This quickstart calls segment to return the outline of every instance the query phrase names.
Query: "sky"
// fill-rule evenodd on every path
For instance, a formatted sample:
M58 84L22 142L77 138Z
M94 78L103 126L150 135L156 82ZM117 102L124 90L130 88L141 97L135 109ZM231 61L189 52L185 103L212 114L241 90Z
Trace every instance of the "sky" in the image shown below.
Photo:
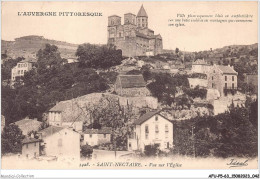
M107 32L108 16L116 14L122 17L122 24L124 14L129 12L137 14L142 4L148 15L148 24L149 28L154 30L156 34L161 34L163 41L163 49L173 49L178 48L187 51L198 51L219 48L229 45L248 45L258 42L258 31L257 2L2 2L2 40L7 40L11 41L19 37L30 35L36 35L43 36L48 39L58 40L78 44L86 43L103 44L107 44ZM209 22L197 23L187 23L182 27L169 26L169 19L177 19L177 14L183 14L187 17L188 14L197 15L212 15L219 14L232 16L239 14L244 15L248 14L253 15L252 22L216 23ZM58 16L18 16L18 12L100 12L103 16L70 16L66 17Z

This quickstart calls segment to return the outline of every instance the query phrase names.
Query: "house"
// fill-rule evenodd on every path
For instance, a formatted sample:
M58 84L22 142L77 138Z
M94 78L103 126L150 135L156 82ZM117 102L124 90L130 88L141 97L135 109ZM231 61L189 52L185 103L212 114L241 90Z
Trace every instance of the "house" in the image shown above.
M5 126L5 118L2 114L1 116L1 133L2 133Z
M22 156L23 156L30 159L33 158L39 157L41 154L40 149L40 145L42 141L41 139L37 139L29 137L25 137L27 138L23 139L22 144Z
M18 62L16 66L12 68L11 77L11 81L13 82L18 78L20 78L24 76L25 72L26 72L30 71L33 67L33 64L37 62L36 59L30 58L26 59L25 59L19 62Z
M118 75L118 76L115 83L115 91L118 95L123 96L150 96L150 92L146 87L146 83L142 75Z
M80 135L79 133L74 131L67 128L60 127L54 126L49 126L49 127L42 130L37 133L39 133L39 137L43 140L42 149L43 147L42 153L43 155L48 156L55 156L59 158L79 159L80 157Z
M171 121L165 117L160 114L160 110L149 112L148 112L135 121L134 122L134 130L133 135L129 136L128 141L128 150L130 151L137 150L144 151L146 145L152 145L156 144L159 146L160 150L164 150L173 147L173 125Z
M27 116L26 118L15 122L14 124L18 126L22 131L23 135L28 135L29 132L34 131L38 131L40 127L42 124L42 122L38 121L36 120L38 119L29 119Z
M194 87L199 86L199 88L207 88L208 84L208 80L204 79L196 78L188 78L190 88L196 88Z
M232 92L230 93L235 93L237 89L237 77L238 73L234 70L234 68L229 65L228 66L218 65L213 65L212 69L208 74L208 88L211 89L217 89L219 92L221 97L227 95L227 93Z
M191 71L194 73L200 73L207 74L210 70L211 66L208 64L207 63L204 59L197 59L196 61L192 63L192 67Z
M82 118L85 111L81 111L83 110L77 105L71 102L66 101L62 101L58 103L55 106L49 110L48 115L48 121L50 125L62 127L71 127L75 130L80 132L81 131L82 131L83 126L83 122Z
M106 143L110 143L111 142L111 138L112 128L108 127L104 127L100 129L87 129L83 132L84 134L84 144L87 144L93 146Z

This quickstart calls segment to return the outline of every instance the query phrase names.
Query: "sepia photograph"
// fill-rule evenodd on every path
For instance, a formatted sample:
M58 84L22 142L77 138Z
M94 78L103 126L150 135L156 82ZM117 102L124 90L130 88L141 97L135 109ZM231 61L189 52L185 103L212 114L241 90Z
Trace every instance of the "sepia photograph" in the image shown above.
M227 170L254 169L259 171L258 154L258 1L193 1L179 2L175 1L83 2L57 2L53 1L23 2L2 1L1 6L1 158L1 170L70 169L84 170L95 169L109 169L118 170L125 169L142 170L223 169ZM258 173L250 174L245 170L244 174L249 178L259 178ZM216 172L205 177L216 178L221 176ZM240 175L233 174L228 177L240 178Z

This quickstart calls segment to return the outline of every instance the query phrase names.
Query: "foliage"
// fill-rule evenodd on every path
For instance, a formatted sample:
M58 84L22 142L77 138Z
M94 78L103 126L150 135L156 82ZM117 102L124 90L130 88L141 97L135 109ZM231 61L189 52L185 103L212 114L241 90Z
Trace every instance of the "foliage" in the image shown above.
M98 104L92 104L92 106L87 107L88 114L89 114L93 125L89 125L90 129L91 128L95 125L95 126L99 127L99 125L103 127L111 127L112 129L112 134L111 139L114 143L114 149L121 150L126 150L127 146L127 137L132 131L132 122L134 114L132 106L128 105L129 106L121 106L119 103L118 99L117 99L110 97L102 97Z
M186 75L177 74L174 76L169 75L171 74L164 73L161 73L157 74L153 74L153 82L149 83L147 86L151 92L153 96L158 98L158 101L170 106L174 103L175 99L175 95L177 92L177 87L187 87L188 85L188 80Z
M38 70L41 71L41 70L46 68L50 68L54 66L57 66L61 65L64 60L62 59L58 50L58 47L54 45L46 44L44 49L40 49L37 53L36 55L38 59L37 63L38 67Z
M99 75L92 69L86 68L81 68L80 66L73 64L64 64L53 62L51 66L34 69L25 74L23 81L24 85L16 85L14 89L13 89L8 86L2 86L2 114L5 116L7 124L20 120L27 116L31 118L36 118L41 119L43 114L56 104L59 101L68 100L84 95L95 92L100 92L104 91L108 89L108 80L104 79ZM41 55L42 59L48 58L49 54L45 57ZM58 51L54 50L56 55L60 53ZM40 61L39 59L39 63L46 64ZM43 51L41 54L45 54Z
M81 65L88 68L102 68L106 69L111 67L117 65L121 64L122 58L122 51L120 50L116 50L115 47L107 46L106 45L100 46L89 44L82 44L84 45L79 45L77 51L76 50L76 55Z
M229 112L224 113L214 116L209 116L197 117L189 120L183 121L176 121L174 127L174 146L175 144L174 152L183 155L193 155L202 157L213 156L226 158L229 157L253 157L257 156L257 126L253 126L257 121L257 115L249 111L257 111L257 103L253 102L248 103L249 108L245 107L231 107ZM193 135L192 135L192 127L193 129Z
M10 80L11 78L11 71L13 67L15 67L17 63L25 59L22 57L17 57L19 58L6 60L4 62L1 66L1 72L2 80Z
M10 125L6 125L3 130L1 137L2 144L1 146L1 150L2 154L11 153L16 153L21 152L22 148L22 140L23 140L25 136L22 133L22 132L17 125L11 124Z
M155 145L145 145L144 152L145 155L148 156L154 156L158 155L160 150L159 149L159 145L157 144L153 144Z
M130 75L140 75L141 73L141 71L137 70L133 70L129 71L125 74Z
M81 146L81 156L85 158L91 158L93 152L93 148L89 145L88 144Z
M198 98L196 97L200 98L205 99L207 94L207 89L202 89L198 87L200 86L196 86L194 89L190 88L186 88L184 91L187 95L194 99L194 98Z

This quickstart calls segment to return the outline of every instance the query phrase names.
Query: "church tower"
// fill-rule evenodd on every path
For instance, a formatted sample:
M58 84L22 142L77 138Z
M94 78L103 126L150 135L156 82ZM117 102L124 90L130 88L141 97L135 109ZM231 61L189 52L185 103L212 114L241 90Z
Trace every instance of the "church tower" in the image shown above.
M148 16L143 6L144 5L142 5L138 13L136 18L137 20L137 26L143 28L148 28Z

